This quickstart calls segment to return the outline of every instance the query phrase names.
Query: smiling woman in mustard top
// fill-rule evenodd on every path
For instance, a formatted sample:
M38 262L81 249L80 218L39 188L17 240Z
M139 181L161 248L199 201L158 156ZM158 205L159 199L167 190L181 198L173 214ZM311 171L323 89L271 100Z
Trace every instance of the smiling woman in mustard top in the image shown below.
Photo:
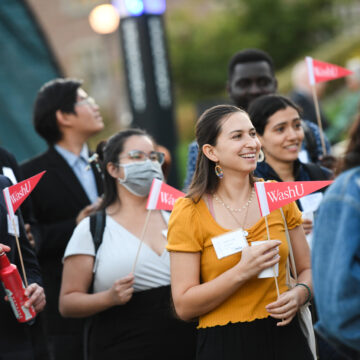
M286 359L305 360L313 358L297 319L297 311L311 296L311 275L309 251L301 223L301 214L294 202L283 208L290 235L295 258L299 285L290 290L286 285L286 264L288 253L284 223L279 209L267 216L271 240L267 240L267 233L264 220L261 216L254 194L254 180L252 173L255 169L260 149L260 144L253 126L247 114L238 108L230 105L220 105L207 110L199 119L196 129L196 137L200 149L195 173L187 197L177 201L170 219L167 248L171 253L171 279L173 300L178 316L185 320L199 317L197 359L270 359L279 360ZM267 241L257 246L250 246L219 259L212 242L213 238L226 234L235 229L249 245L261 241ZM257 278L261 271L279 264L279 274L277 278L280 294L278 299L274 278Z

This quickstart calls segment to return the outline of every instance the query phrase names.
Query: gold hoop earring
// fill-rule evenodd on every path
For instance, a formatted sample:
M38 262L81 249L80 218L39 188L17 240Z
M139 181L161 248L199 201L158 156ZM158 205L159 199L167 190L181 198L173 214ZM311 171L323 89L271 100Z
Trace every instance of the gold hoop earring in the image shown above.
M260 149L259 156L257 162L263 162L265 160L265 156L263 151L261 150L263 149Z
M223 172L223 170L219 164L216 164L214 169L215 171L216 176L220 179L222 179L224 175Z

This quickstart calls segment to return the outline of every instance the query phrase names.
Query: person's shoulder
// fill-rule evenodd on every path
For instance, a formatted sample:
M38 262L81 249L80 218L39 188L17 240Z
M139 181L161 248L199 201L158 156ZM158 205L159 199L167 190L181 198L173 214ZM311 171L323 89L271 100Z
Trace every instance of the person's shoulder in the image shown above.
M16 162L16 160L14 156L14 155L4 148L0 146L0 157L4 159L6 159L11 162Z
M70 239L73 243L77 243L80 241L85 241L84 239L90 236L91 235L90 224L90 217L86 217L80 221L76 226Z
M335 180L331 187L332 188L339 188L350 192L354 190L355 189L360 190L360 166L357 166L357 167L347 170L340 174Z
M272 168L266 161L262 161L257 163L257 166L254 172L254 175L258 178L263 178L265 181L271 179L278 178L277 174L275 172Z
M257 178L261 178L265 179L267 176L268 171L268 167L265 161L261 161L263 162L258 162L256 168L254 172L254 174Z
M42 168L45 162L46 164L51 156L50 148L48 150L36 156L25 161L21 164L21 168L24 173L26 174L27 172L36 170Z
M185 197L181 197L176 200L174 206L174 210L179 211L184 211L182 210L189 211L195 208L196 204L191 198Z
M319 126L316 124L307 119L302 119L302 120L306 125L307 126L316 134L319 134L320 132Z
M307 173L310 178L310 180L316 181L317 180L329 180L333 178L333 172L329 169L314 163L310 162L306 163L300 162L301 169Z
M320 167L322 171L325 175L328 178L326 179L331 179L333 176L334 175L332 170L329 169L323 166L320 166Z
M195 201L191 198L185 197L184 198L180 198L176 200L175 204L170 217L170 223L177 221L181 220L182 223L187 224L190 222L194 223L195 219L199 219L199 213L202 213L203 209L202 204L202 200Z
M335 202L342 202L345 198L350 201L354 201L360 204L360 166L355 168L347 170L340 174L328 188L325 193L322 203Z
M66 247L64 255L64 259L72 255L86 255L95 256L95 251L94 242L91 234L90 227L90 218L86 217L77 225Z
M306 94L302 91L300 91L296 89L294 89L289 95L290 99L297 103L298 102L303 102L307 100Z
M3 189L6 187L11 186L12 184L10 180L5 176L0 174L0 188Z

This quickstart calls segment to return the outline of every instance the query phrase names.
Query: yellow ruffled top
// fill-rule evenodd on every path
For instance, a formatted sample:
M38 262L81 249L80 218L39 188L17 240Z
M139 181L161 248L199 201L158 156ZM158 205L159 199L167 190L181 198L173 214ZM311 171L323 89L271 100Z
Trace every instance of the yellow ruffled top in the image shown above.
M201 252L201 282L208 282L215 278L238 263L242 257L240 252L221 259L217 258L211 239L230 231L221 227L212 216L205 202L201 199L196 205L190 198L180 198L176 202L170 218L168 230L168 251L191 252ZM274 278L259 279L255 277L248 281L224 302L220 306L199 318L199 328L203 328L239 322L247 322L268 317L269 315L265 308L266 305L276 300L277 296ZM278 250L280 256L278 281L280 293L287 291L286 280L286 263L288 255L288 247L285 235L285 229L280 210L276 210L268 215L269 230L271 239L277 239L283 241ZM298 226L302 223L301 214L295 202L283 207L289 230ZM256 224L246 230L248 234L247 239L250 246L252 241L267 240L265 220L261 218Z

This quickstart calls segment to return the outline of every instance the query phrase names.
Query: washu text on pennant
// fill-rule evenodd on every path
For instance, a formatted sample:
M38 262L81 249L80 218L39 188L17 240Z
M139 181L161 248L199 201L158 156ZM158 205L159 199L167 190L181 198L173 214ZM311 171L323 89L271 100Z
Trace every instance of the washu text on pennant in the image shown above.
M149 210L155 210L153 209L171 211L173 208L175 202L178 198L186 196L184 195L186 194L157 179L154 179L151 187L148 199L146 208Z
M315 83L323 82L332 80L347 76L348 75L353 74L353 72L347 69L333 64L320 61L314 59L310 57L305 57L306 62L308 71L310 85L315 85Z
M268 215L273 211L282 207L290 203L331 184L333 180L327 181L307 181L285 182L255 182L255 188L257 197L261 214L262 217Z
M14 218L14 214L19 207L30 194L36 186L46 171L44 171L16 184L3 189L3 192L8 212L10 219Z

